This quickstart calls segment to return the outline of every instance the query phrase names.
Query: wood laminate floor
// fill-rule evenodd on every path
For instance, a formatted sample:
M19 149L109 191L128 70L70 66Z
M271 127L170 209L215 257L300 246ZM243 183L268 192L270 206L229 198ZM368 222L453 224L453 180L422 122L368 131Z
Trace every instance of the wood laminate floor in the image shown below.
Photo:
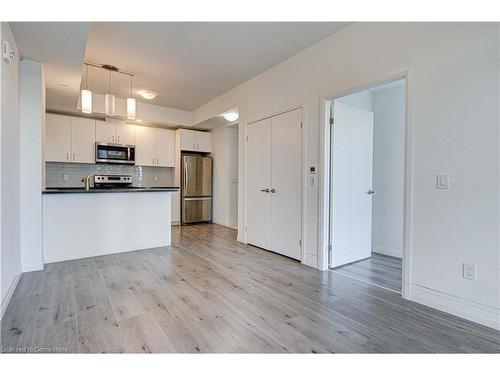
M386 288L401 294L402 284L402 260L397 258L376 253L372 253L371 257L339 267L334 269L334 272L351 277Z
M333 352L500 352L500 333L496 331L403 299L395 293L331 272L321 272L279 255L236 242L234 230L215 225L197 225L173 229L172 247L152 249L50 264L42 271L23 274L2 321L1 344L4 352L19 348L39 348L43 351L95 352L210 352L309 353Z

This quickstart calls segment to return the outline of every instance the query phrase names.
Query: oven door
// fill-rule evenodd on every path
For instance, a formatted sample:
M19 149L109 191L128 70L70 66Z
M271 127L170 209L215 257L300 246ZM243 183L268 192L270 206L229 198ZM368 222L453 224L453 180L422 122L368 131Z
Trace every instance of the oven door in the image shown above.
M96 143L96 163L122 164L135 165L135 147L131 146L112 145Z

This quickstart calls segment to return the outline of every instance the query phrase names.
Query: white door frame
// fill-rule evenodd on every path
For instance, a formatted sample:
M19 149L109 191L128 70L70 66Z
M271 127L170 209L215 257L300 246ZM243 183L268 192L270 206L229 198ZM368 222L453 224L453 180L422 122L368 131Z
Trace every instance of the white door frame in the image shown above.
M305 206L305 189L306 191L305 182L306 184L304 165L305 167L305 139L304 135L305 125L305 111L306 109L304 104L298 104L293 106L284 108L278 111L262 116L255 117L252 119L246 122L244 130L245 137L244 146L244 203L245 207L244 210L244 229L243 243L248 244L246 232L247 224L247 212L248 202L247 183L248 179L247 172L247 164L248 160L247 151L248 143L247 145L248 127L259 121L277 116L287 112L293 111L301 108L302 114L301 151L300 149L301 157L301 234L301 263L306 264L307 253L305 233L305 222L304 218Z
M329 227L330 211L330 131L329 119L331 100L358 92L381 84L400 79L405 79L405 107L404 182L403 188L404 196L403 221L403 232L402 297L406 299L410 299L412 275L411 271L412 257L412 215L412 182L413 166L412 157L413 153L414 109L414 68L411 66L381 77L376 80L338 91L321 99L320 154L320 188L319 237L320 243L318 264L319 270L328 270L328 264Z

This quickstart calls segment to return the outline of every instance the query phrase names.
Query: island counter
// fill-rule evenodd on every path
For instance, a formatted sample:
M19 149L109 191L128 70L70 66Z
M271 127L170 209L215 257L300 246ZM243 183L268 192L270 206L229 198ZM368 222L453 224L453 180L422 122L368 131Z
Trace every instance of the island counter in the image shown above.
M88 191L70 188L48 189L42 192L43 214L43 251L44 263L49 263L61 261L166 246L171 246L171 193L178 191L178 188L95 189Z

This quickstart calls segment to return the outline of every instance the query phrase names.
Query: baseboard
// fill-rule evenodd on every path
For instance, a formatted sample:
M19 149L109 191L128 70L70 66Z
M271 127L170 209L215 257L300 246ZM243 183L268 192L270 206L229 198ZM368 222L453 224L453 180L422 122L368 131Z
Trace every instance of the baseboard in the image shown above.
M402 259L402 251L401 249L397 249L385 247L372 246L372 252L374 252L380 254L394 257Z
M483 305L464 299L418 285L412 285L410 292L410 300L431 307L476 323L484 325L500 331L500 309Z
M1 305L0 320L2 319L5 311L16 288L22 274L22 270L20 269L19 269L17 274L10 284L6 294L2 299L1 301Z
M26 272L39 271L44 269L44 264L42 263L43 264L27 265L23 265L23 272L26 273Z

